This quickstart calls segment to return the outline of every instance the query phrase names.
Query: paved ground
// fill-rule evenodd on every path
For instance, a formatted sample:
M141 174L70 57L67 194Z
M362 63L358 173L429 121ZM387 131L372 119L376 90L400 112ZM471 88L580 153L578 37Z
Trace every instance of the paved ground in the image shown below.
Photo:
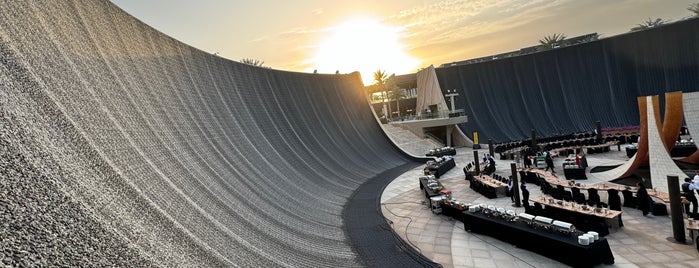
M382 198L382 207L384 215L389 219L398 234L429 258L447 267L568 267L559 262L528 251L516 248L512 245L484 235L470 233L465 231L462 223L442 215L434 215L423 202L424 196L419 188L418 178L422 173L422 166L404 174L392 182L384 191ZM699 252L691 245L673 243L670 216L644 217L638 209L623 208L623 217L624 227L611 230L607 237L615 258L615 264L607 267L699 267ZM455 158L457 166L442 176L441 181L445 187L453 191L453 198L468 203L485 203L514 210L518 213L524 212L524 208L513 208L509 197L502 197L495 199L488 199L468 188L462 169L466 163L473 160L473 150L469 148L459 148ZM608 181L611 178L603 178L596 174L589 174L590 168L601 165L621 164L627 160L623 146L619 152L616 147L609 153L588 155L588 183ZM498 160L496 173L504 176L511 175L510 168L511 160ZM542 195L539 186L529 185L532 199ZM555 161L556 170L562 175L561 163L563 159L559 157ZM600 192L601 200L607 200L606 192ZM479 149L479 158L488 152Z

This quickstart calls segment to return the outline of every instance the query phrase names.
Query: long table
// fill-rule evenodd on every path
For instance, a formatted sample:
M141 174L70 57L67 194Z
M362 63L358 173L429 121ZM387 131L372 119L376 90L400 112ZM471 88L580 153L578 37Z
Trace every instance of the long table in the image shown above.
M547 231L532 228L523 223L517 222L510 222L495 218L490 218L478 212L473 213L466 211L463 214L464 229L467 231L484 234L512 244L519 248L525 249L542 255L574 267L590 267L601 264L614 264L614 258L606 238L601 238L589 245L580 245L577 241L577 237L564 235Z
M542 206L542 211L534 211L532 214L544 216L561 220L571 223L579 229L583 231L596 231L601 236L605 236L609 234L608 228L613 228L618 229L620 226L622 211L604 209L600 212L596 212L593 207L591 210L583 209L584 205L577 204L574 202L567 202L550 198L540 197L529 201L531 201ZM562 204L557 203L560 201Z
M425 175L431 174L438 178L445 173L451 169L455 167L455 162L453 158L451 158L448 160L437 163L429 164L424 168Z
M562 154L560 153L562 152L566 152L562 155L567 155L573 151L580 148L585 148L589 150L592 149L592 150L603 149L606 151L608 149L604 149L618 144L620 142L616 141L610 141L602 144L593 145L571 146L559 148L557 148L550 150L550 151L554 157Z
M672 148L670 152L670 156L673 157L684 157L692 155L693 153L697 151L697 149L696 145L692 144L685 144L683 145L677 145ZM638 148L632 147L626 147L626 154L628 158L631 158L637 152Z
M480 175L476 176L473 176L469 186L476 191L489 198L496 198L499 196L505 196L506 194L507 184L500 181L496 180L491 177L487 175Z
M520 169L521 171L534 173L537 174L547 182L553 186L559 185L568 188L576 187L582 190L586 190L592 188L596 189L599 191L606 191L610 189L615 189L619 191L628 190L634 193L637 191L637 187L631 187L617 184L609 183L604 183L588 184L580 183L572 184L572 182L560 179L554 175L550 173L543 170L537 169ZM666 203L670 202L669 194L665 192L660 192L653 189L648 189L648 194L652 197L656 198Z
M587 179L586 174L586 169L584 168L578 168L564 167L563 170L564 175L567 180L573 179L578 180L585 180Z
M450 156L456 155L456 150L452 147L442 147L444 148L433 149L426 153L426 156L441 157L447 155L452 155Z
M439 186L438 189L440 189L436 191L427 186L427 182L428 180L424 178L420 178L419 181L420 185L420 189L423 190L425 197L429 199L429 198L440 195L439 190L443 189L444 188L441 183L442 182L437 182Z

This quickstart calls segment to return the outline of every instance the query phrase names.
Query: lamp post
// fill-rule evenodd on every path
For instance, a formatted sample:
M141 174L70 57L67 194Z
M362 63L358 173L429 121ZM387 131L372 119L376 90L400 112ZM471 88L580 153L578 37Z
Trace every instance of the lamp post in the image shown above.
M447 94L445 94L445 97L449 97L450 98L451 108L451 113L454 113L455 111L455 106L454 97L458 96L460 94L456 93L456 89L451 90L453 91L447 90Z

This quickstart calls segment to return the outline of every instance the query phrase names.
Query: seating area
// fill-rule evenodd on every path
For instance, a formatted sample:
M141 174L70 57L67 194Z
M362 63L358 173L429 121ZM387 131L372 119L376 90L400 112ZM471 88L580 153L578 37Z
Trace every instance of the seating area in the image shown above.
M474 176L469 174L467 174L465 179L469 180L469 187L473 190L477 192L490 199L501 197L505 196L508 183L508 179L496 174L493 175L493 177L486 175L478 175Z
M604 137L599 141L594 133L577 133L573 134L541 138L537 139L538 151L547 151L553 153L554 156L575 154L577 150L584 148L588 154L608 152L611 146L628 143L637 142L638 138L638 134L628 134ZM500 154L500 160L510 159L514 159L516 155L533 155L530 147L532 139L524 140L513 141L495 144L494 152Z
M539 185L542 193L553 198L588 206L592 207L605 208L616 210L621 210L621 199L618 194L620 190L623 196L623 207L638 208L637 198L635 195L636 187L625 187L609 184L600 184L587 185L572 181L563 181L549 174L540 170L519 170L520 175L526 181ZM649 195L659 201L652 200L650 213L657 216L669 215L666 203L669 203L669 197L667 193L660 192L650 189ZM603 202L599 194L600 191L604 191L607 196L607 202ZM619 218L619 225L624 226Z
M682 142L684 143L677 142L675 146L671 149L670 153L671 157L686 157L691 155L697 151L697 147L694 142ZM634 156L638 150L637 146L627 146L625 149L627 158L630 158Z
M548 217L572 223L578 229L584 231L595 231L601 236L605 236L609 234L609 229L611 225L617 228L621 227L617 224L621 219L621 211L612 210L569 201L552 198L541 197L533 200L534 205L526 213Z

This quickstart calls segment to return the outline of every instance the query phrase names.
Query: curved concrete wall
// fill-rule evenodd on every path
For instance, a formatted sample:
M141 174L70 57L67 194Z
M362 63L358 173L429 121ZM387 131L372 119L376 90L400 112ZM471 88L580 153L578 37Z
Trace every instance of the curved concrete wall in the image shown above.
M359 76L292 73L240 64L195 49L152 29L106 1L0 1L0 147L0 199L1 203L0 248L10 249L2 261L8 265L37 264L60 264L72 266L139 265L190 266L269 266L340 267L363 264L348 240L341 214L347 200L358 187L372 177L409 161L389 143L371 114Z

